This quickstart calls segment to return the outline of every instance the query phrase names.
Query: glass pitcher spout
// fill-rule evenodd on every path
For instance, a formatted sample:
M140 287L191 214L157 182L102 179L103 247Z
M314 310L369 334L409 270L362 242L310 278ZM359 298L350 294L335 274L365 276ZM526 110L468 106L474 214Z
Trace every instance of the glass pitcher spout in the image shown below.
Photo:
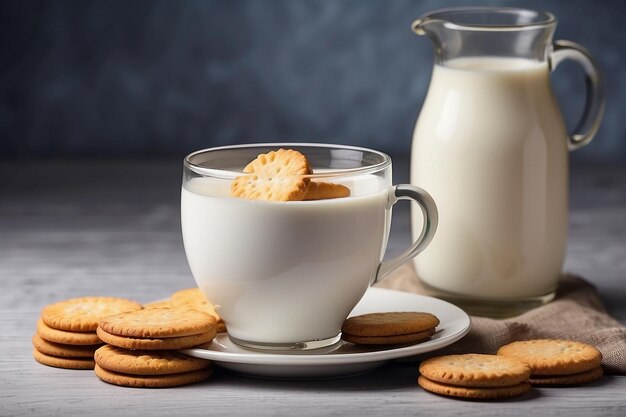
M556 25L556 20L552 13L513 8L472 7L468 8L440 9L424 15L412 23L412 31L418 35L427 36L434 42L437 64L443 64L452 59L470 56L484 56L511 57L545 61L551 52L552 38Z
M604 109L604 85L602 73L598 64L588 51L583 47L570 41L551 41L558 22L555 16L549 12L507 7L461 7L436 10L425 14L413 22L412 29L417 35L424 35L430 38L435 46L435 65L446 67L465 68L468 63L482 62L481 66L493 70L538 64L544 66L547 71L552 71L565 59L573 60L582 66L585 76L587 90L586 101L583 114L577 126L569 136L569 149L573 150L586 145L593 139L600 125Z

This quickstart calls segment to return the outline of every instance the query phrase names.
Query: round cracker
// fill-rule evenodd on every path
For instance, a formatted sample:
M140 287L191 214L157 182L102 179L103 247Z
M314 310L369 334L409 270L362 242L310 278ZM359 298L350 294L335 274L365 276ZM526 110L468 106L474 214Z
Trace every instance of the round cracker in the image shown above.
M157 308L170 308L172 307L171 300L167 299L168 300L162 300L148 303L143 305L144 309Z
M473 354L464 354L460 355L449 355L434 357L421 362L419 369L420 373L430 380L446 384L465 387L493 387L512 386L528 380L530 373L529 366L514 359L495 355Z
M330 183L318 181L311 181L308 189L303 200L307 201L314 200L331 199L338 198L342 198L350 196L350 189L345 186L340 184Z
M438 394L453 397L472 399L502 399L520 396L528 392L532 388L528 382L522 382L513 386L493 387L463 387L446 384L431 380L423 376L419 376L418 383L421 387L428 391Z
M114 385L139 388L160 388L182 386L200 382L209 378L213 370L209 367L194 371L176 374L164 375L132 375L111 371L95 365L94 371L97 377L103 381Z
M37 323L37 334L43 339L51 342L69 345L101 345L102 342L95 332L70 332L51 328L44 323L40 318Z
M404 344L423 342L429 339L435 332L435 328L422 332L410 334L393 336L355 336L348 334L342 333L342 339L348 342L356 344L373 345L381 345Z
M210 342L216 337L216 331L214 328L205 333L195 335L187 336L164 338L136 338L113 335L106 332L98 327L97 333L102 340L107 343L115 346L127 349L162 350L187 349Z
M291 149L281 149L265 154L261 154L247 165L243 170L247 175L238 177L231 183L231 195L235 197L257 200L274 201L299 201L304 198L309 188L310 180L307 176L313 173L308 161L302 153Z
M207 299L203 292L198 288L188 288L175 292L171 297L171 307L178 308L191 309L201 311L211 315L217 320L216 324L218 333L226 332L226 327L223 320L216 311L215 306L211 301Z
M195 310L168 308L154 308L124 313L107 317L101 320L99 328L110 334L121 336L144 338L164 338L197 335L208 332L215 328L216 319L209 314Z
M135 375L164 375L188 372L206 368L209 363L207 360L184 355L175 351L155 351L133 350L124 349L109 345L105 345L96 351L94 357L96 364L105 369L117 372Z
M601 365L602 355L599 350L592 346L581 342L566 340L543 339L514 342L501 347L496 354L512 358L526 363L530 366L532 375L570 375L585 372L597 368Z
M387 312L383 313L372 313L355 316L348 318L344 323L342 327L342 332L355 336L393 336L420 333L435 328L439 323L439 319L435 316L429 313L419 312Z
M33 348L33 356L36 361L42 364L53 367L68 369L84 370L89 369L93 369L95 365L95 361L91 358L67 358L57 357L45 354L39 351L35 348Z
M531 376L529 380L531 385L542 386L569 386L580 385L592 382L602 377L603 373L603 369L599 367L588 371L580 373L568 375L540 376Z
M93 358L95 351L101 345L90 345L84 346L70 345L51 342L41 338L39 335L35 334L32 338L33 346L40 352L44 354L57 357L78 358Z
M142 305L134 301L122 298L112 297L81 297L66 300L46 306L42 311L41 318L49 327L60 330L84 332L95 331L101 319L107 316L141 309Z

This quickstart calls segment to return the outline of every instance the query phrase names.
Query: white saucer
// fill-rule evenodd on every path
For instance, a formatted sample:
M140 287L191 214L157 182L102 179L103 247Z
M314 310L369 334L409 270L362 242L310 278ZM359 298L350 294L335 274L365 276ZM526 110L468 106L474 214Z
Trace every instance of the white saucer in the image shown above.
M440 319L440 323L435 334L429 341L407 346L386 348L382 347L364 347L341 341L330 347L308 351L287 352L273 353L247 349L233 343L225 332L218 335L208 349L187 349L180 352L192 356L211 360L223 367L240 373L272 378L326 378L343 376L360 373L373 369L392 359L406 357L433 351L449 345L463 337L470 330L470 318L463 310L447 302L435 298L408 293L371 287L351 313L351 316L374 312L401 311L420 311L432 313Z

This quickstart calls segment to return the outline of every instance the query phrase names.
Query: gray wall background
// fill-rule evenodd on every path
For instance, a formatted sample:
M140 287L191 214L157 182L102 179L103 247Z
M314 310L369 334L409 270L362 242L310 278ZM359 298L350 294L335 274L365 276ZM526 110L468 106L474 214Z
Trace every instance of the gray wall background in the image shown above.
M441 7L466 5L506 5L553 11L560 20L556 38L571 39L588 47L601 63L606 76L607 111L599 135L590 146L571 155L577 162L626 163L626 2L621 0L569 1L531 1L363 0L225 1L4 1L0 3L0 157L183 154L199 148L224 144L265 141L320 141L361 145L377 148L395 155L409 152L413 126L428 86L433 58L431 43L410 33L409 24L424 12ZM569 126L573 126L583 106L583 82L580 70L573 64L564 64L552 78Z

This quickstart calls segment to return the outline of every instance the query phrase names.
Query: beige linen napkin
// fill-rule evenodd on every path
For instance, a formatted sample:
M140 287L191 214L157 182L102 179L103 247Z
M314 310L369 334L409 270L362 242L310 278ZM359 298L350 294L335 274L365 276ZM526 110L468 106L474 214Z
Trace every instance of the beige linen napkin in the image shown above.
M626 328L607 313L594 286L583 279L572 275L563 275L556 297L552 302L515 317L500 320L481 317L471 316L472 326L470 332L462 339L444 350L437 351L437 354L448 353L495 353L499 347L512 341L543 338L554 338L578 340L596 346L603 354L603 367L607 373L626 374ZM376 286L409 292L424 293L411 263L406 263Z

